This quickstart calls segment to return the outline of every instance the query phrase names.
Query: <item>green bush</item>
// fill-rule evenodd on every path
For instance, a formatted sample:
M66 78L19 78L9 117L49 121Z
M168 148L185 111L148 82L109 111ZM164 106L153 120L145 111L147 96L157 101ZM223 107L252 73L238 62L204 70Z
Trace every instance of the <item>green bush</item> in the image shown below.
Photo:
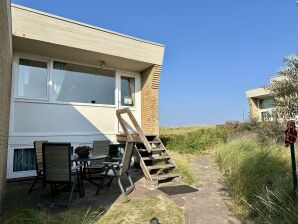
M284 124L276 121L268 122L259 122L255 120L251 120L253 121L243 123L233 122L228 122L223 126L229 134L229 139L236 139L243 136L243 134L248 135L255 134L257 138L258 141L263 144L266 144L270 142L281 143L283 142L284 134L284 132L286 128Z
M253 140L246 139L239 139L217 147L215 154L216 160L224 175L224 183L230 194L233 199L234 205L233 207L236 212L247 217L257 220L257 223L291 223L292 218L298 216L298 208L292 201L289 195L292 190L292 184L290 162L289 153L286 148L276 144L260 144Z
M225 142L228 135L226 130L222 128L203 128L190 132L178 134L163 134L161 133L160 137L162 141L169 150L175 151L183 153L196 153L201 152L214 146L219 143Z

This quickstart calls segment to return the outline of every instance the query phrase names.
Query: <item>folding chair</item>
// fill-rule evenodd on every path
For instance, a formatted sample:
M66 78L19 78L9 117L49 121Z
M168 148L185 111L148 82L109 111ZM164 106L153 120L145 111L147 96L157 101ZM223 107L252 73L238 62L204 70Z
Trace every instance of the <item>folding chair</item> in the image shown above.
M103 184L99 187L97 189L96 194L98 194L101 188L106 185L106 184L104 184L105 179L108 178L109 180L106 187L110 187L111 183L112 183L113 179L117 179L119 186L124 197L127 199L127 195L134 190L135 187L130 175L129 170L131 160L135 146L135 142L129 141L127 142L126 143L125 150L123 156L122 162L121 163L115 162L104 162L104 164L106 164L105 170L101 175L103 178ZM129 181L130 185L126 188L124 190L124 188L121 181L121 177L126 175Z
M41 200L41 193L45 188L47 184L51 185L52 196L54 196L56 192L58 192L66 189L67 186L70 193L67 202L63 203L51 203L55 207L65 207L69 208L72 200L73 193L75 189L75 185L77 184L79 191L79 195L82 196L83 194L82 189L82 183L80 178L78 166L73 168L72 169L71 152L71 143L43 143L42 147L43 169L43 181L38 198L38 204ZM65 185L65 187L60 190L58 189L57 185Z
M42 141L36 141L34 142L35 158L36 174L37 174L28 192L29 195L32 191L33 191L36 184L39 179L42 179L43 174L43 170L42 153L42 144L48 141L44 140L40 140Z

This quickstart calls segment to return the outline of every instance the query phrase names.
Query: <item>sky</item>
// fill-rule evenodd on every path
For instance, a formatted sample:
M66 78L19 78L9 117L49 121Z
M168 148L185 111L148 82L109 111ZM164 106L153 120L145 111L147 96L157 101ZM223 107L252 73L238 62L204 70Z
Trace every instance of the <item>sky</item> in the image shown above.
M107 1L91 0L44 0L40 1L32 0L12 0L12 2L18 4L57 15L114 31L163 44L166 46L160 84L159 97L159 113L161 126L180 126L218 124L227 121L242 121L244 112L246 116L249 110L244 90L250 89L268 84L270 77L276 74L278 70L283 64L283 56L297 52L298 38L298 7L293 0L212 0L152 0L148 1L134 0L111 0Z

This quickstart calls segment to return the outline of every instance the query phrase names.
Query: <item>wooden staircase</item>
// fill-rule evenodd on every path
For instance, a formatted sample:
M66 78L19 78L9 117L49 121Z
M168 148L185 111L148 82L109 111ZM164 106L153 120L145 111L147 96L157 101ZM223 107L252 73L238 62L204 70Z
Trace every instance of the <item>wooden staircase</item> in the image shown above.
M121 138L130 141L134 141L141 168L147 180L151 181L157 184L168 182L180 176L179 174L173 172L176 166L176 164L172 160L165 147L157 135L145 135L142 130L132 113L128 108L117 110L116 114L123 130L126 135ZM131 133L127 127L127 123L122 116L123 114L127 114L133 125L137 133Z

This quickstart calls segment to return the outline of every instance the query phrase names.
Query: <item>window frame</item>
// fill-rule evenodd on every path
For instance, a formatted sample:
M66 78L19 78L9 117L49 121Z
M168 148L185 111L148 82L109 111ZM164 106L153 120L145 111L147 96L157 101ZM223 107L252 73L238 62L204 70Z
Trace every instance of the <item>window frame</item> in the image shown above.
M7 159L8 157L7 164L7 172L6 174L8 179L15 178L20 178L36 176L36 169L24 171L13 171L14 155L14 151L15 149L19 149L34 148L34 146L32 145L10 145L8 148L8 152Z
M57 101L53 99L53 87L54 89L53 83L53 79L54 61L57 61L66 63L75 64L81 66L85 66L93 68L101 68L98 66L93 66L85 64L73 62L65 60L58 59L52 58L51 62L50 63L51 65L50 70L51 68L50 77L50 96L49 103L67 105L72 105L85 106L104 107L110 107L115 108L117 103L116 98L115 89L116 91L117 79L117 70L113 69L105 68L103 69L115 71L114 72L114 104L104 104L94 103L96 104L91 103L73 102L71 102Z
M260 109L260 100L268 99L270 98L259 98L258 101L258 105L259 117L259 121L263 122L262 117L262 113L267 112L271 115L270 119L268 120L271 121L273 120L272 115L272 114L274 107L264 109Z
M13 72L12 81L13 85L12 92L13 97L12 98L14 102L33 102L49 104L68 105L79 106L102 107L117 108L118 106L117 96L116 94L118 91L117 87L118 77L118 72L120 71L114 68L106 67L103 69L112 70L116 73L114 75L115 79L115 97L114 104L94 104L90 103L70 102L54 101L52 96L53 88L53 80L52 76L53 72L53 65L54 61L58 61L68 63L96 68L100 68L100 66L96 66L92 65L64 59L52 57L48 57L32 54L20 52L15 52L13 62ZM19 59L22 58L29 60L34 60L38 61L47 62L48 69L47 78L47 98L40 98L22 97L18 96L18 88L19 66ZM134 77L136 76L131 76Z
M50 61L47 59L43 57L38 57L22 55L18 55L15 59L16 64L15 73L14 93L14 98L17 99L24 100L37 101L41 101L45 102L49 101L49 97L50 93L49 91L50 73ZM32 60L33 61L38 61L47 63L47 70L46 89L46 97L32 97L20 96L18 91L19 79L20 72L19 69L20 64L19 63L20 59Z
M137 77L135 75L129 74L121 74L120 77L120 81L119 79L120 84L119 91L119 107L122 108L134 108L137 106L135 106L137 102L136 98L137 92ZM122 77L130 78L134 78L135 82L134 83L134 99L132 107L131 105L122 105Z

